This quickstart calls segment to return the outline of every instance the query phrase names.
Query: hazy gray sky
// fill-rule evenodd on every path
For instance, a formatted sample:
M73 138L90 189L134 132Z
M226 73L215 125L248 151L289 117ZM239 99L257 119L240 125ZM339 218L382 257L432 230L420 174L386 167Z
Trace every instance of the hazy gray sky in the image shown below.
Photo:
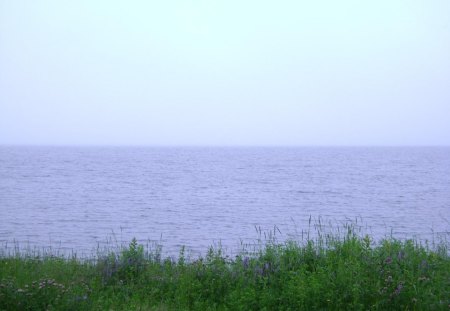
M42 1L0 0L0 144L125 144L170 145L393 145L450 144L450 0L304 1L165 0L161 1Z

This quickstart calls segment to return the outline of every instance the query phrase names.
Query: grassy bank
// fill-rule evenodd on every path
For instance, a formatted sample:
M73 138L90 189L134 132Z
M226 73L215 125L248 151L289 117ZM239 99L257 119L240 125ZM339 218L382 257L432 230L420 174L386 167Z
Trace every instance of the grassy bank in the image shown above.
M431 250L413 241L399 241L387 239L375 244L367 237L358 236L350 229L347 234L342 238L327 237L299 243L291 242L281 244L269 243L260 251L251 255L244 254L231 258L222 254L220 250L211 249L205 257L195 260L187 260L182 251L177 259L162 259L159 254L147 252L133 240L125 250L89 261L47 256L40 258L25 255L0 258L0 310L267 310L450 310L450 259L445 244Z

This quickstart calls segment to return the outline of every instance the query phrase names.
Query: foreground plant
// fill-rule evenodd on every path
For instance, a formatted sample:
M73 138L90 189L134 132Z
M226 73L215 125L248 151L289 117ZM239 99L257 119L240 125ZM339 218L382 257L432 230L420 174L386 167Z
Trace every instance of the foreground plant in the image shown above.
M45 258L15 257L0 258L0 310L131 310L135 309L154 310L448 310L450 306L450 258L445 244L433 250L428 249L413 241L401 241L387 239L375 245L369 236L359 237L350 230L342 238L330 236L302 243L290 242L279 244L270 241L261 251L245 253L230 259L219 250L211 249L204 258L189 261L182 250L177 261L147 252L134 239L127 249L99 258L94 262L73 260L50 257Z

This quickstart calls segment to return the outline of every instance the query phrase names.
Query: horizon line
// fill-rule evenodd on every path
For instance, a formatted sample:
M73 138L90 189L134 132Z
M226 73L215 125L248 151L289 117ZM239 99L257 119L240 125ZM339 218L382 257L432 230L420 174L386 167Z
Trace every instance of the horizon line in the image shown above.
M366 148L370 147L379 148L407 148L430 147L450 147L450 144L374 144L107 144L103 143L93 144L89 143L73 144L63 144L47 143L43 144L29 143L17 143L12 144L8 143L0 143L0 147L98 147L143 148L340 148Z

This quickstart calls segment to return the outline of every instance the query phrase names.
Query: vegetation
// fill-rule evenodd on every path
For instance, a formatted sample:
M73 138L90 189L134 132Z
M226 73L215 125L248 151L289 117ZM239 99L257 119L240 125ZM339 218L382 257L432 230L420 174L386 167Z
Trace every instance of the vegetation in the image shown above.
M450 306L450 259L446 243L431 249L411 240L401 241L390 238L375 244L368 236L358 236L349 228L343 237L321 237L303 242L267 243L260 251L249 253L244 252L232 258L223 254L221 250L210 249L205 257L195 260L188 260L182 250L178 259L162 258L158 252L148 252L134 240L122 251L99 257L92 261L46 255L42 257L21 255L0 257L0 310L448 310Z

